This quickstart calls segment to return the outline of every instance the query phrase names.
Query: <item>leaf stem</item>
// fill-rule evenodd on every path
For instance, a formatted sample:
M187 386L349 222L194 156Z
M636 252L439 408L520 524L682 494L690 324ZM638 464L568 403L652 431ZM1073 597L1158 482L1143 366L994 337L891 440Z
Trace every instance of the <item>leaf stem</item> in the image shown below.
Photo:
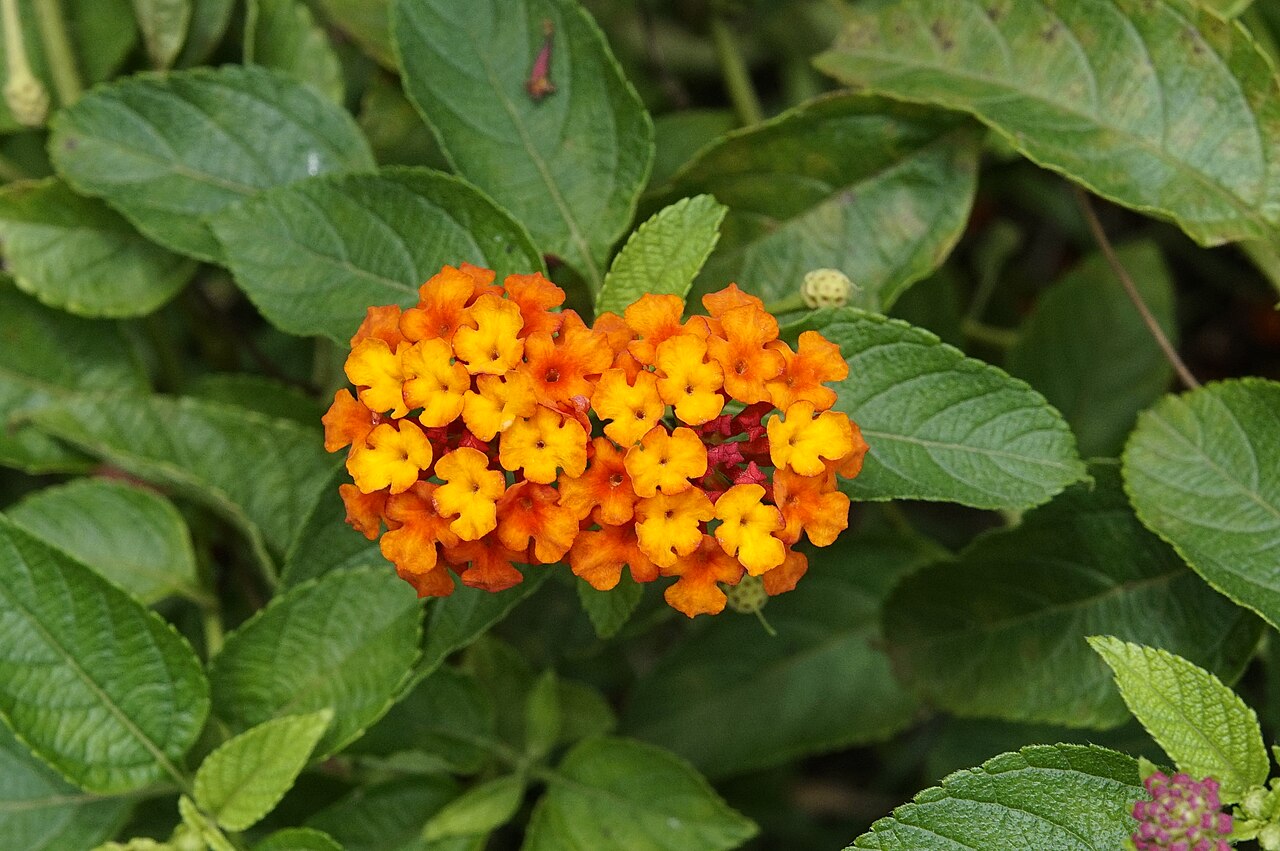
M967 317L961 321L961 329L963 334L970 339L998 348L1005 349L1011 348L1016 342L1018 335L1015 330L1000 328L986 324L974 318Z
M66 107L74 103L83 92L83 85L59 0L34 0L35 14L54 86L57 91L60 105Z
M736 37L721 14L713 14L711 21L711 32L729 96L742 126L752 126L763 121L763 115L759 101L751 82L749 72Z
M1094 238L1115 275L1119 280L1127 295L1138 311L1144 323L1183 384L1188 389L1196 389L1201 385L1182 360L1140 294L1131 277L1117 256L1086 194L1079 186L1073 185L1072 189L1075 200Z

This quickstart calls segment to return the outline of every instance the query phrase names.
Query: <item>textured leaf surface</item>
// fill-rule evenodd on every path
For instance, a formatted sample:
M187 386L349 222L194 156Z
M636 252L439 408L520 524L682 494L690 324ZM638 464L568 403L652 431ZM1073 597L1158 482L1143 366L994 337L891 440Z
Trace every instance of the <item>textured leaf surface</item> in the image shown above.
M1167 540L1209 583L1237 602L1258 612L1274 625L1280 624L1280 575L1276 572L1280 553L1280 383L1258 379L1245 379L1212 384L1185 395L1167 397L1142 416L1125 450L1123 477L1141 522Z
M322 430L321 418L325 409L312 397L297 386L264 376L247 373L207 373L191 380L183 387L188 395L214 402L245 408L275 419L289 420L318 433Z
M844 82L896 97L969 112L999 131L1019 152L1117 202L1174 221L1204 245L1246 238L1267 238L1280 218L1280 95L1271 66L1241 28L1185 3L1150 0L1093 0L1071 3L958 0L878 0L856 5L835 48L817 58L818 67Z
M246 25L244 48L245 62L278 69L314 86L332 100L341 105L344 98L344 83L341 64L324 30L317 25L307 5L299 0L251 0Z
M309 828L291 828L276 832L260 843L254 846L254 851L343 851L343 847L326 834L320 831Z
M522 851L550 851L554 849L623 847L640 851L696 851L736 848L757 833L755 825L724 803L706 781L688 764L660 748L625 739L597 738L582 742L569 752L548 781L548 790L533 812Z
M270 321L293 334L324 334L345 344L364 317L367 306L394 303L410 306L418 301L418 287L444 265L468 261L497 270L499 275L543 269L541 259L523 229L488 199L458 178L424 169L389 167L376 174L317 178L276 189L219 216L212 224L238 283Z
M958 851L965 848L986 851L1026 851L1030 849L1054 849L1058 851L1111 851L1122 847L1137 823L1131 817L1132 803L1145 796L1134 758L1090 745L1031 746L990 759L980 767L950 775L940 786L921 791L912 802L897 808L892 816L879 820L849 848L889 851Z
M281 581L284 586L290 587L334 571L368 565L385 565L389 571L394 569L382 555L377 542L369 540L345 523L346 511L338 490L340 484L350 482L350 476L342 463L336 465L327 484L319 490L316 500L286 556L281 573Z
M292 786L333 718L332 711L323 710L315 713L280 717L263 723L229 740L204 759L194 779L195 802L223 828L235 831L245 830L269 813Z
M392 5L393 32L407 93L437 135L448 158L460 174L486 192L528 228L540 250L565 258L598 290L608 250L628 226L648 174L653 153L653 124L634 90L624 78L599 29L584 10L573 0L483 0L462 4L446 0L402 0ZM554 30L549 77L557 91L538 100L530 96L524 87L544 40L544 25Z
M887 656L874 645L879 643L878 610L886 589L896 577L924 563L925 555L911 540L893 535L843 540L828 550L814 551L809 573L795 591L771 600L764 612L779 636L766 639L754 618L729 616L718 618L664 656L653 671L639 681L625 715L625 732L676 751L715 778L784 762L800 756L883 739L910 723L919 706L892 675Z
M697 274L719 239L718 228L728 210L709 195L697 195L674 203L655 214L635 231L614 259L596 301L596 312L622 313L627 306L646 293L686 296Z
M217 260L218 247L205 218L264 189L323 173L373 169L372 154L350 115L306 85L280 72L256 66L226 66L219 69L196 69L162 75L138 75L92 91L59 115L49 147L57 170L77 191L104 198L148 237L169 248L205 260Z
M367 786L356 790L310 819L307 825L323 830L350 851L420 851L420 835L423 827L433 813L459 793L457 782L445 774L431 777L408 778Z
M801 331L814 328L840 347L850 366L850 377L838 385L836 409L845 411L859 424L870 449L860 476L841 486L856 498L880 500L903 498L952 501L980 508L1025 508L1044 502L1086 474L1069 428L1057 411L1024 383L945 344L928 331L854 308L818 312L785 330L792 338Z
M1075 434L1083 457L1117 457L1138 415L1165 393L1174 373L1139 314L1102 256L1094 253L1042 295L1009 354L1008 372L1027 381L1063 413ZM1120 247L1116 253L1154 315L1176 346L1173 289L1166 266L1155 244L1144 242Z
M707 191L729 207L719 246L704 269L697 291L716 291L732 280L769 302L796 294L806 272L819 268L838 268L860 287L852 303L875 310L886 310L902 291L940 265L962 233L976 189L978 134L972 122L958 116L858 95L839 94L809 102L754 128L736 132L704 151L671 181L673 192L684 195Z
M429 841L468 835L484 835L506 823L514 816L524 796L525 780L517 775L506 775L476 785L440 809L427 824L423 832L423 838Z
M19 287L52 306L85 316L136 316L149 314L177 293L194 272L195 263L147 241L125 220L99 200L78 196L57 178L33 183L13 183L0 190L0 229L5 263Z
M1106 669L1089 649L1084 637L1105 632L1178 652L1234 681L1252 654L1259 637L1261 621L1206 586L1167 545L1143 528L1128 505L1114 464L1091 466L1096 485L1076 485L1046 506L1028 513L1017 527L984 534L954 561L937 564L906 577L885 605L885 633L900 673L915 691L937 705L957 714L1092 727L1116 727L1129 717Z
M274 599L270 605L229 636L222 652L214 660L210 668L215 713L235 730L242 730L278 717L332 708L335 718L315 752L323 756L341 749L386 712L419 653L421 608L412 589L391 572L378 567L332 573L316 581L303 584Z
M193 650L167 623L81 564L0 519L0 684L0 715L39 756L83 789L101 793L128 792L163 778L177 777L180 761L202 728L209 708L208 685Z
M186 523L171 502L154 492L107 479L78 479L66 484L38 490L4 512L8 519L50 546L62 550L147 604L173 594L198 596L195 556Z

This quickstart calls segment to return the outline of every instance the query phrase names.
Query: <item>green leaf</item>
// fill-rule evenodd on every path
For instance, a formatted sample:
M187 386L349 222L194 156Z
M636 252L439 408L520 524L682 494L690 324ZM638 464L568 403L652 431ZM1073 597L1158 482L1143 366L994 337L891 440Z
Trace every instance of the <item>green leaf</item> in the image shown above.
M943 780L942 785L920 792L912 802L896 808L892 816L879 820L848 849L878 849L884 851L954 851L962 848L986 851L1026 851L1030 849L1070 849L1074 851L1110 851L1124 846L1136 824L1131 815L1133 802L1145 797L1136 761L1129 756L1093 746L1071 745L1028 746L1017 752L1000 755L971 770L960 771Z
M70 401L89 393L109 393L123 398L147 390L146 375L116 324L86 320L44 307L16 290L5 276L0 275L0 315L7 320L0 324L0 463L35 473L84 470L88 465L86 457L32 428L22 426L17 420L35 409L62 400Z
M1241 26L1194 9L1190 4L1160 0L1118 0L1074 4L992 2L982 0L877 0L855 6L835 47L815 60L819 68L846 83L898 98L969 112L996 130L1020 153L1113 201L1173 221L1203 245L1250 238L1273 238L1280 215L1280 109L1270 64Z
M4 512L9 520L43 542L70 555L144 603L152 603L174 594L195 598L202 596L197 581L195 556L186 523L172 503L155 492L108 479L81 479L34 492Z
M469 261L496 269L500 275L543 269L541 259L523 229L498 207L466 183L449 175L418 168L386 167L376 174L320 177L277 189L217 216L212 225L238 283L269 320L290 334L324 334L345 345L371 305L398 303L405 307L417 303L419 286L444 265Z
M912 574L897 587L885 605L885 634L899 674L921 697L956 714L1103 728L1121 725L1129 717L1107 671L1085 644L1085 636L1107 632L1182 654L1234 681L1257 646L1261 622L1206 586L1171 549L1139 524L1126 500L1115 464L1098 464L1089 468L1097 484L1073 486L1051 503L1026 514L1018 526L984 534L953 561L939 563Z
M850 377L836 386L839 397L834 409L846 412L859 425L870 448L861 475L841 486L858 500L917 499L952 501L979 508L1026 508L1045 502L1068 485L1086 477L1086 469L1077 454L1074 439L1062 416L1031 388L994 367L966 356L929 332L898 321L851 308L815 312L784 332L793 338L803 330L815 329L840 347L850 366Z
M106 799L79 791L33 757L13 736L8 728L0 723L0 833L9 847L26 851L64 851L69 848L88 848L109 838L126 817L131 802L124 798Z
M388 570L394 569L381 554L378 543L367 539L345 523L346 510L338 489L340 484L351 482L343 463L336 463L327 484L319 490L316 501L303 523L286 556L281 573L281 585L291 587L334 571L369 565L385 565Z
M442 807L427 824L422 835L425 840L432 841L460 836L486 834L508 822L516 813L524 797L525 782L519 775L505 775L470 788L460 796Z
M716 291L733 281L770 302L796 295L806 272L819 268L838 268L860 287L852 303L871 309L886 310L905 289L941 264L962 233L975 194L979 135L973 123L962 117L852 94L836 94L810 101L756 127L735 132L703 152L671 180L670 190L679 196L708 191L729 208L720 243L700 276L696 292Z
M738 121L732 110L726 109L686 109L655 116L655 154L650 180L650 190L663 187L674 175L703 149L738 126Z
M652 123L637 95L625 78L594 21L574 0L480 0L462 5L450 0L401 0L392 7L392 29L407 94L433 129L455 170L488 194L528 228L540 250L561 257L583 275L594 291L600 288L607 251L629 226L653 156ZM549 79L559 90L538 100L524 89L544 40L544 27L553 30Z
M190 67L203 64L225 36L235 5L235 0L192 0L192 13L187 36L177 61L179 67Z
M1094 253L1041 296L1008 355L1008 372L1030 383L1061 411L1074 430L1083 457L1118 457L1139 413L1155 402L1168 388L1174 372L1102 255ZM1176 344L1173 291L1169 273L1155 243L1139 242L1117 248L1117 255L1165 332Z
M1211 673L1184 658L1166 651L1107 636L1089 637L1089 644L1115 672L1115 680L1128 707L1179 768L1198 778L1212 776L1220 782L1223 802L1235 803L1252 787L1262 785L1268 778L1270 763L1256 714L1242 699Z
M1200 6L1212 10L1220 16L1226 18L1233 18L1238 17L1252 5L1253 0L1197 0Z
M395 71L398 67L392 44L390 28L390 0L317 0L318 4L332 23L347 34L384 68Z
M290 828L276 832L263 841L254 846L254 851L343 851L343 847L326 834L320 831L308 828Z
M576 585L580 602L600 639L607 639L615 636L627 622L640 604L644 594L644 587L632 579L628 573L624 572L619 580L619 584L609 591L598 591L584 580L579 580Z
M622 314L626 307L646 293L686 296L697 274L720 238L718 229L728 209L708 195L697 195L674 203L655 214L634 232L614 259L596 300L595 313L610 312Z
M193 10L193 0L132 0L135 16L153 67L162 70L171 67L185 41Z
M1211 585L1241 605L1254 609L1273 625L1280 624L1280 579L1274 570L1280 549L1280 418L1280 383L1250 378L1211 384L1185 395L1167 397L1141 416L1124 453L1124 478L1138 516L1146 526L1171 543L1180 555Z
M350 115L311 88L278 71L252 66L227 65L215 70L204 68L159 75L138 75L89 92L54 120L50 148L57 171L79 192L104 198L149 238L173 250L204 260L218 259L218 245L205 219L265 189L323 173L373 169L372 155Z
M94 398L39 408L30 417L41 430L145 480L163 484L220 512L243 530L266 566L274 563L271 552L284 553L331 473L331 464L313 432L287 421L268 418L247 410L201 400L152 396L134 398Z
M246 830L271 812L293 785L333 718L332 711L323 710L312 714L279 717L256 726L226 742L204 759L194 778L194 800L223 828L234 831Z
M370 80L361 100L358 120L379 164L424 166L439 170L448 170L448 164L436 140L402 90L399 79L379 73Z
M160 779L181 778L180 762L202 729L209 708L208 685L192 648L164 621L87 568L7 522L0 519L0 645L9 649L0 663L0 714L26 745L67 778L88 791L106 794L133 791Z
M352 741L389 709L419 654L421 608L411 587L383 567L337 572L299 586L278 597L228 637L221 653L215 657L210 667L215 713L235 730L244 730L277 717L332 708L335 718L316 750L317 755L330 755Z
M178 809L184 826L194 838L198 838L203 846L207 846L208 851L238 851L213 821L199 809L195 803L186 794L179 796Z
M619 723L608 699L597 689L581 683L561 678L557 680L557 692L556 699L560 708L560 718L555 745L573 745L582 739L612 733Z
M729 807L691 766L668 752L652 746L621 738L598 738L586 740L572 749L548 780L548 790L536 806L521 851L559 851L566 848L594 848L623 847L637 851L705 851L736 848L756 834L756 825Z
M324 410L315 399L298 387L272 378L246 373L206 373L189 382L185 387L187 395L210 401L252 410L271 418L289 420L317 432L322 429L321 419Z
M250 0L246 17L244 40L244 60L246 64L256 64L280 70L312 85L338 104L343 104L345 84L341 64L324 30L316 24L309 8L298 0Z
M539 677L528 694L525 704L525 752L534 762L543 759L560 739L564 710L561 705L559 680L554 671L549 669Z
M458 784L446 775L433 777L407 778L358 788L341 800L323 810L307 822L308 826L323 830L350 851L419 851L420 834L425 824L435 812L459 794Z
M914 540L899 536L844 538L828 551L815 551L810 571L794 591L770 600L764 612L779 636L766 636L755 618L725 613L664 655L655 668L638 682L624 716L624 732L676 751L715 778L783 763L799 756L882 740L911 723L919 705L893 677L887 656L879 649L878 608L892 579L922 564L927 557Z

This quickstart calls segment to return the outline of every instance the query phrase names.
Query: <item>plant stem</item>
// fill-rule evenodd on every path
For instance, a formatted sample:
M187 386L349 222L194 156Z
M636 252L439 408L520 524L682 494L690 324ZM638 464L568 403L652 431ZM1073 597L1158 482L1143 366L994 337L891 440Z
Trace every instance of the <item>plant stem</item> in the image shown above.
M84 90L59 0L34 0L35 14L54 86L57 91L60 105L65 107L74 103Z
M729 96L742 126L752 126L763 121L763 114L735 35L721 15L717 14L711 18L711 32Z
M1201 385L1182 360L1146 304L1129 274L1119 260L1085 192L1079 187L1073 185L1072 189L1077 204L1094 238L1111 268L1169 363L1187 389L1196 389Z
M973 318L965 318L961 324L961 329L964 335L973 340L990 345L997 348L1007 349L1013 346L1019 336L1015 330L998 328L979 321Z

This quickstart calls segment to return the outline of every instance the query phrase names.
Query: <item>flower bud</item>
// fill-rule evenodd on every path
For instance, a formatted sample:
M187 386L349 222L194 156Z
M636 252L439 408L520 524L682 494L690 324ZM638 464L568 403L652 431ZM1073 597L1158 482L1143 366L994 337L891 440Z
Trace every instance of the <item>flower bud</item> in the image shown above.
M813 309L827 307L840 307L847 304L855 290L855 286L846 274L837 269L823 268L810 271L805 274L801 288L801 294L806 307Z
M1280 825L1274 824L1269 824L1261 830L1257 838L1258 844L1262 851L1280 851Z
M733 586L723 585L722 589L726 595L728 608L738 613L751 614L760 611L767 604L768 597L765 590L763 578L759 576L744 575L738 584Z

